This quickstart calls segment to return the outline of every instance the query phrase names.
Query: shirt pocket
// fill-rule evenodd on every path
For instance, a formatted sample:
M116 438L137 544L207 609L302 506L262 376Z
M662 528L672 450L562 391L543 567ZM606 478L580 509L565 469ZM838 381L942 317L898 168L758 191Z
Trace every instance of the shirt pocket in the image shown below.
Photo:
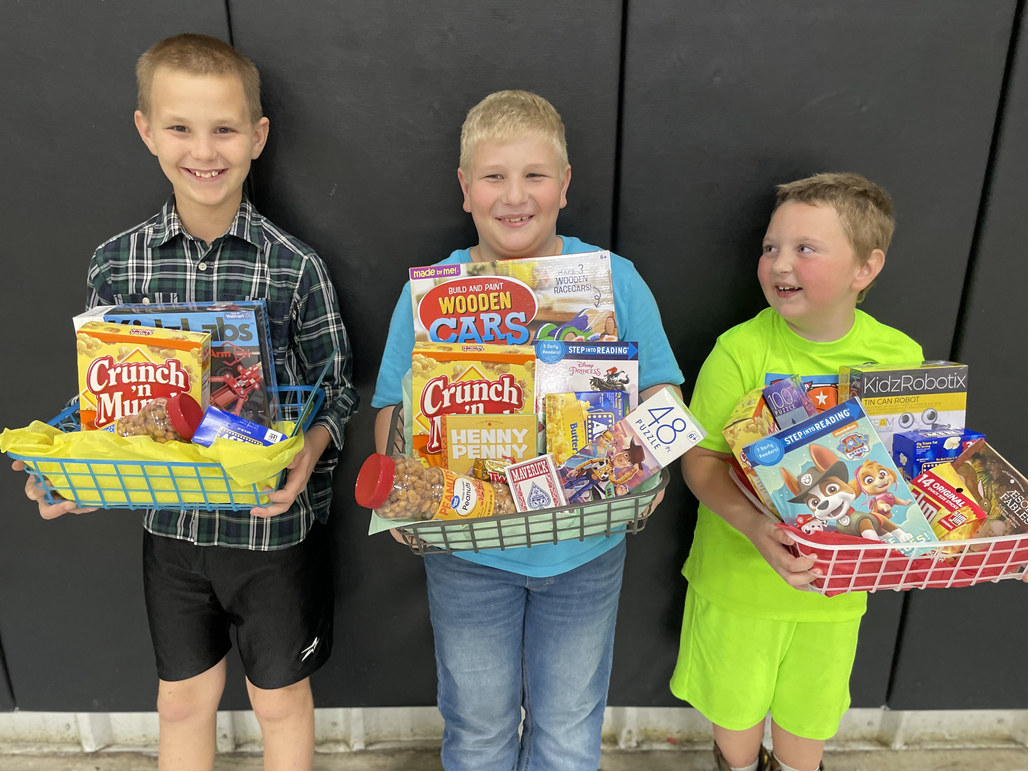
M114 294L113 298L116 305L129 305L144 304L142 305L177 303L179 302L179 296L177 292L159 292L155 293L140 293Z
M289 338L291 307L290 301L266 301L271 340L277 361L281 361L289 345Z

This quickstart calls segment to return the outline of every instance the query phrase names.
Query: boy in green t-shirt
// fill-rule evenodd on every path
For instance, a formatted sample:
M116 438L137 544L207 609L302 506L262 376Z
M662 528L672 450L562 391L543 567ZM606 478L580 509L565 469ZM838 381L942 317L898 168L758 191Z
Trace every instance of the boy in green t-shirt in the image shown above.
M811 571L815 556L796 558L788 550L790 536L752 506L727 474L726 461L731 455L721 432L737 400L746 392L784 375L801 374L819 408L833 406L833 390L820 385L836 384L839 366L867 362L887 363L923 360L920 345L855 308L883 267L894 228L894 206L885 190L856 174L822 174L778 187L776 205L764 241L757 274L770 307L722 335L701 368L689 408L709 432L707 438L682 458L684 480L701 503L692 549L683 571L689 582L679 657L670 685L674 694L692 704L714 724L715 752L719 769L818 769L825 740L833 736L849 703L848 686L866 594L858 592L831 597L804 591L818 570ZM773 758L761 746L766 712L773 713Z

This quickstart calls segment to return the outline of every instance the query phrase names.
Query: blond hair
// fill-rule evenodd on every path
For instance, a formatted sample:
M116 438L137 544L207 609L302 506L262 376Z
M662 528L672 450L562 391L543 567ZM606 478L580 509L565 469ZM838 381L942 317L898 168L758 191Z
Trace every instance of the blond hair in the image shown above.
M235 75L240 78L252 123L256 123L262 116L260 97L260 77L254 64L230 45L216 38L205 35L186 33L165 39L155 44L140 57L136 66L138 94L138 109L149 118L151 105L150 98L154 75L159 67L166 67L172 70L198 75Z
M518 90L508 90L491 93L469 111L462 127L460 150L460 167L468 177L476 145L482 141L505 143L530 138L540 139L553 146L560 168L564 171L568 161L564 125L557 111L546 99L530 92Z
M858 260L865 263L876 248L886 253L891 242L895 227L895 211L892 197L881 187L860 175L849 173L825 173L777 186L776 208L793 201L815 206L830 205L837 213L843 230ZM858 293L857 302L862 302L872 283Z

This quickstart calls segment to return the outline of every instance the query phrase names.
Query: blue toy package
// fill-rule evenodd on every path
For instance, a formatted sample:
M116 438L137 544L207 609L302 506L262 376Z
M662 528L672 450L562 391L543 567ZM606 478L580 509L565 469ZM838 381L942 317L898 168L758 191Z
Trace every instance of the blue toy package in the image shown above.
M271 428L279 418L278 389L265 299L218 303L144 304L122 305L103 309L103 320L109 322L211 333L210 404L252 422Z
M254 445L269 446L287 439L285 434L239 417L212 406L207 409L191 440L195 444L208 447L217 439L222 438Z
M587 442L593 441L625 417L629 411L629 402L628 395L621 391L591 391L587 392L575 392L575 398L579 401L587 403L587 427L588 431Z
M785 523L796 525L805 532L830 531L897 544L936 542L936 537L883 444L879 440L874 426L857 399L851 399L802 423L752 443L744 448L744 452ZM907 548L907 554L918 555L931 550Z
M893 442L893 459L907 480L911 480L933 467L956 459L977 440L985 438L985 434L968 429L945 428L941 429L907 432L895 434Z

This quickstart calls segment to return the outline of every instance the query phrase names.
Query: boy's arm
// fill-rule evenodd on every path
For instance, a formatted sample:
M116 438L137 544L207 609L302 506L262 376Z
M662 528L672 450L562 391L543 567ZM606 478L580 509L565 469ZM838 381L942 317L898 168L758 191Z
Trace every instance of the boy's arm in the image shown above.
M314 384L335 349L337 353L322 385L326 393L326 400L312 425L304 434L304 445L288 466L287 479L282 489L268 493L270 505L250 509L252 516L269 517L285 513L306 486L319 459L331 444L338 450L343 448L345 425L358 406L359 396L352 383L352 356L348 338L339 311L335 290L321 259L313 255L308 257L299 290L300 302L296 323L291 325L291 345L296 347L298 359L303 369L305 383Z
M699 502L718 515L748 538L771 567L791 586L801 589L821 574L820 569L810 570L817 556L796 558L785 548L795 543L790 535L753 507L728 474L726 460L732 456L695 445L681 458L681 467L685 482Z
M789 535L778 527L766 516L755 509L729 476L727 462L732 456L721 431L739 398L755 385L757 368L761 370L762 365L737 351L721 337L700 368L690 405L691 412L709 434L681 458L681 469L686 483L699 502L748 538L763 557L788 584L800 588L816 578L807 571L815 560L808 558L795 558L787 549L793 542Z

